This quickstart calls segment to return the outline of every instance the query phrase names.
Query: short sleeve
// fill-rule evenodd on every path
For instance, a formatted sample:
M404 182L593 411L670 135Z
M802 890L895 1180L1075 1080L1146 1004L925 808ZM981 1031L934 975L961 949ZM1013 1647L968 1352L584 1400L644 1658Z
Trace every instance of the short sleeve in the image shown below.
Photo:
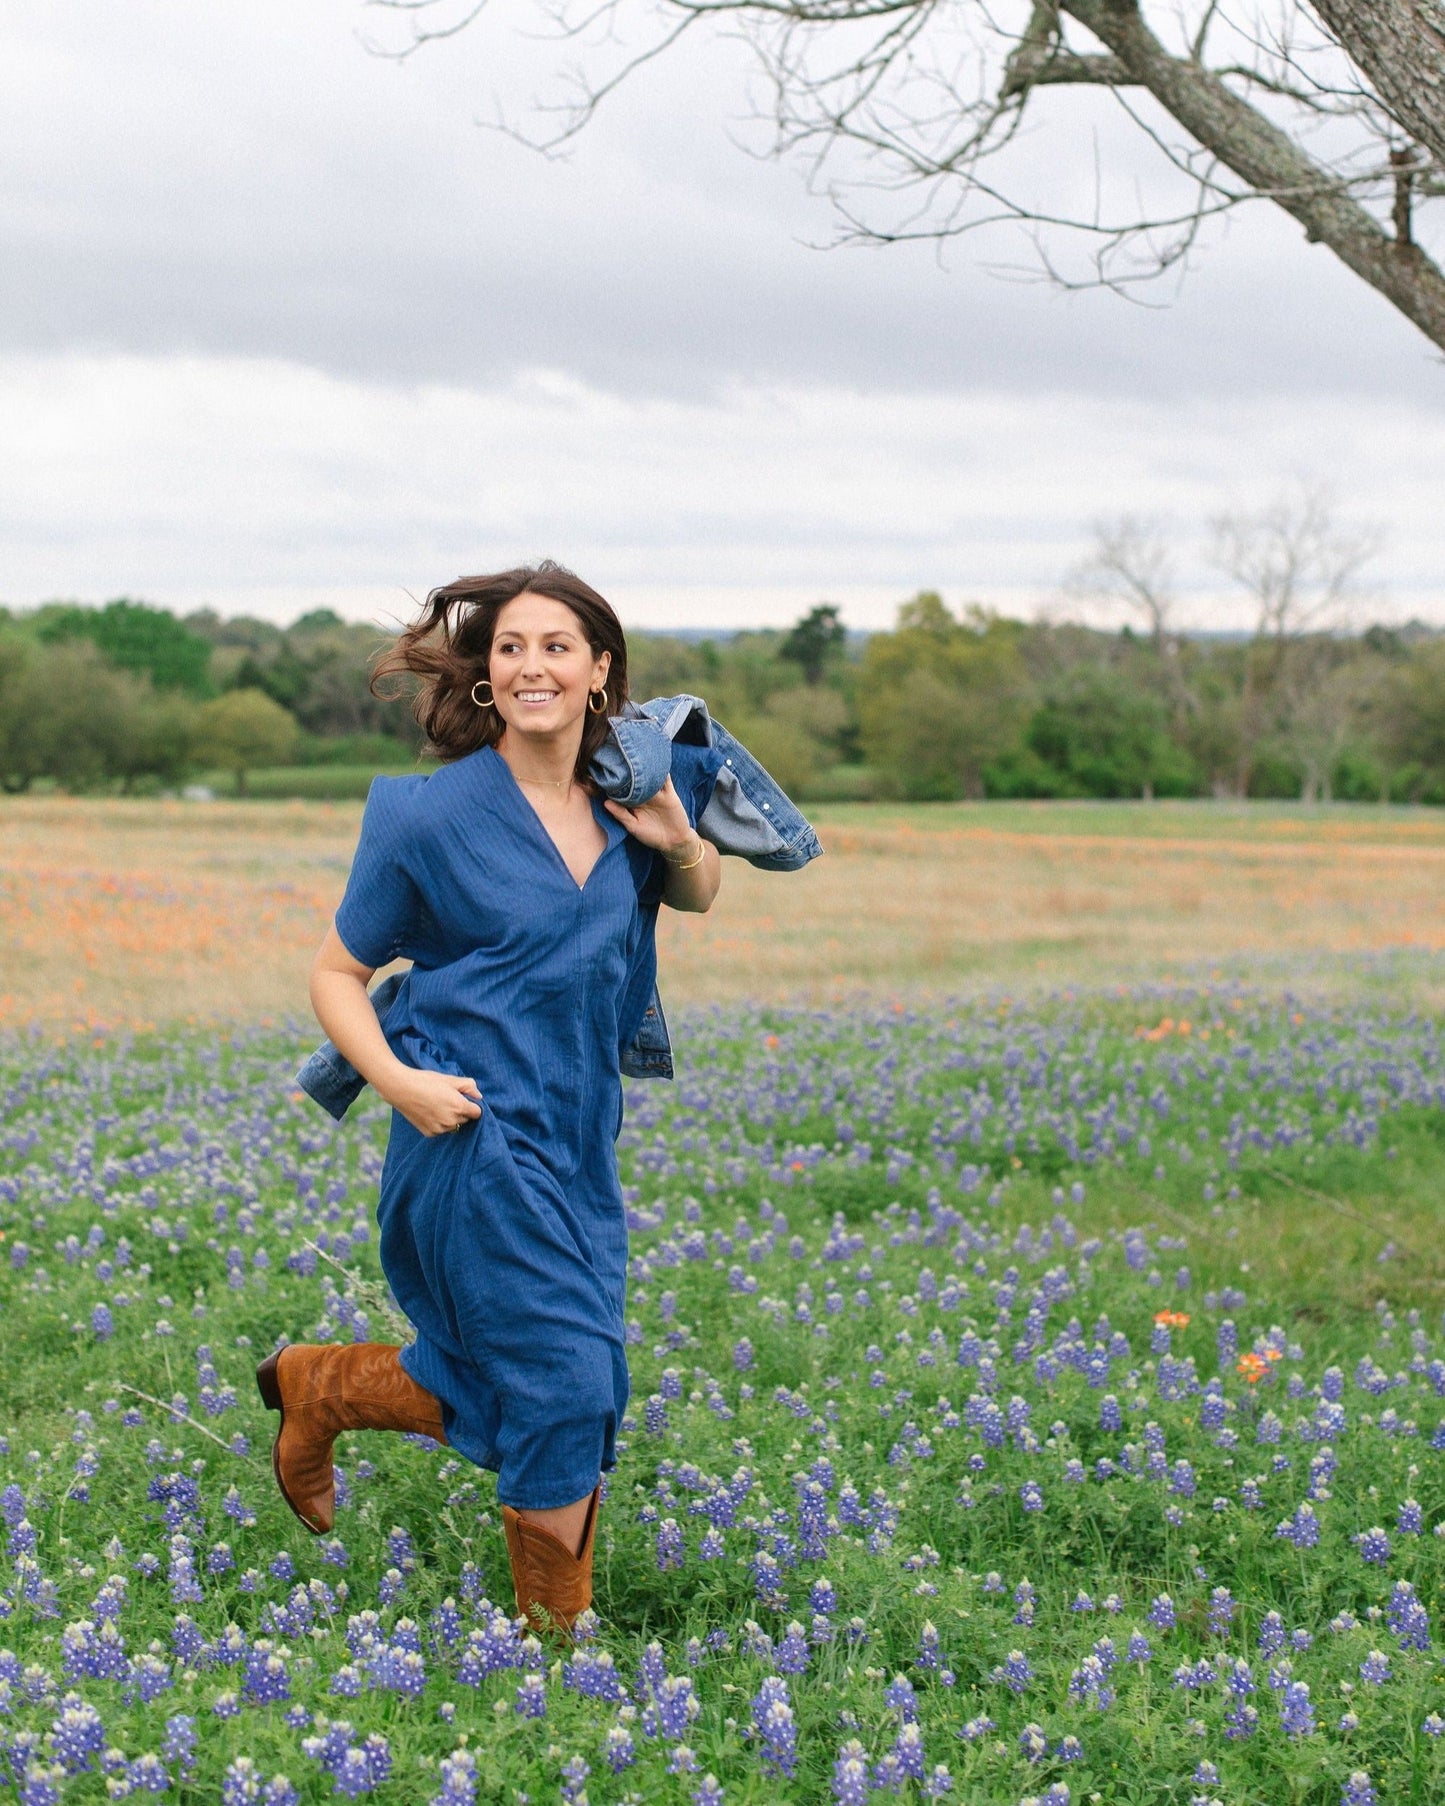
M352 957L374 969L398 958L415 957L414 948L425 909L408 865L409 833L408 791L425 778L377 778L373 779L363 817L359 840L344 895L334 917L337 933Z

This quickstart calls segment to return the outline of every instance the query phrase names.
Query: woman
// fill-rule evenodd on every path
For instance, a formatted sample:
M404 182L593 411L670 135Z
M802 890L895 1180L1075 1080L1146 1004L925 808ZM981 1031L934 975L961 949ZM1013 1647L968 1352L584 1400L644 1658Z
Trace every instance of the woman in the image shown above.
M342 1428L421 1431L496 1473L519 1611L539 1627L564 1629L589 1602L600 1472L614 1464L614 1439L628 1396L623 1313L627 1245L614 1145L623 1115L619 1060L652 996L656 907L706 912L720 887L719 854L694 829L714 777L706 749L675 749L672 780L635 810L594 796L585 772L628 694L626 643L613 609L578 577L547 563L445 585L379 664L375 678L408 673L421 681L415 710L442 765L430 775L374 780L346 893L312 967L311 1002L330 1039L394 1109L379 1201L381 1266L417 1334L412 1345L286 1346L257 1375L266 1405L283 1413L272 1461L281 1492L309 1530L328 1531L335 1515L331 1447ZM374 970L398 957L414 961L404 1018L380 1025L366 990Z

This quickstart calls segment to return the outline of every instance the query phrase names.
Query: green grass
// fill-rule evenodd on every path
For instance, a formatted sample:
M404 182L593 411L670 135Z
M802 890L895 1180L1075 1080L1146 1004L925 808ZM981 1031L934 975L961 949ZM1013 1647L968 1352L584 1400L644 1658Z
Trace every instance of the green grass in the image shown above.
M633 1402L598 1541L600 1640L630 1690L649 1642L699 1700L685 1743L737 1803L827 1801L838 1751L856 1736L876 1763L899 1732L884 1689L910 1676L927 1763L949 1765L956 1800L1006 1806L1065 1782L1074 1801L1336 1804L1351 1770L1368 1769L1383 1800L1424 1804L1445 1790L1445 1749L1422 1728L1445 1703L1437 1654L1402 1649L1378 1614L1407 1580L1439 1628L1445 1605L1445 1453L1430 1444L1438 1420L1445 1132L1433 1101L1391 1105L1391 1088L1439 1081L1430 1025L1215 991L1175 997L1216 1040L1139 1042L1140 1000L868 1014L742 1010L677 1025L684 1066L676 1087L638 1087L619 1155L637 1212L630 1290ZM369 1101L339 1131L288 1090L298 1047L275 1034L12 1045L0 1060L6 1138L0 1158L0 1248L29 1257L0 1271L0 1358L7 1376L0 1498L24 1501L36 1551L9 1564L0 1643L38 1673L11 1684L0 1739L33 1729L41 1760L66 1686L77 1688L128 1760L162 1747L168 1716L196 1714L201 1748L175 1799L213 1802L237 1758L289 1776L309 1802L334 1796L282 1702L211 1712L244 1671L215 1657L229 1625L254 1642L299 1582L323 1582L313 1625L280 1634L295 1705L388 1738L394 1770L378 1799L427 1801L464 1733L485 1801L557 1800L565 1761L583 1758L591 1802L690 1802L670 1739L567 1687L554 1651L539 1652L548 1716L518 1716L515 1669L466 1686L427 1628L448 1596L473 1625L469 1588L511 1605L493 1482L455 1457L375 1434L345 1438L338 1452L351 1489L336 1528L348 1565L336 1568L275 1497L251 1366L279 1337L392 1333L371 1220L387 1114ZM111 1573L128 1581L119 1623L130 1659L156 1641L174 1684L150 1703L126 1703L122 1679L66 1678L63 1640ZM810 1587L825 1576L837 1592L833 1633L787 1681L798 1746L791 1778L761 1763L752 1707L791 1621L811 1626ZM348 1660L347 1617L370 1609L420 1626L429 1677L421 1694L331 1691ZM1226 1360L1220 1390L1232 1447L1202 1422L1203 1399L1149 1347L1158 1311L1185 1312L1168 1355L1212 1379L1220 1322L1279 1354L1257 1390ZM1328 1368L1342 1369L1345 1411L1313 1550L1274 1533L1304 1498L1320 1443L1300 1436ZM1044 1343L1121 1332L1130 1345L1101 1386L1013 1353L1040 1285L1050 1301ZM759 1591L752 1556L780 1533L799 1554L798 1483L822 1459L832 1468L826 1555L781 1562L776 1588ZM1314 1735L1287 1737L1258 1637L1271 1609L1315 1640L1290 1658L1319 1719ZM200 1508L178 1524L194 1544L201 1598L175 1604L165 1574L175 1547L150 1483L169 1474L195 1480ZM997 1339L995 1403L1025 1402L1030 1426L995 1448L966 1419L992 1388L956 1355L966 1330ZM1223 1686L1175 1687L1178 1663L1250 1660L1258 1731L1230 1740ZM1069 1703L1069 1679L1101 1636L1123 1649L1135 1630L1150 1636L1152 1661L1117 1664L1109 1709ZM1059 1137L1084 1133L1113 1097L1127 1116L1133 1095L1155 1145L1075 1159ZM1071 1483L1065 1463L1118 1459L1156 1423L1166 1441L1166 1476ZM752 1473L718 1559L702 1560L699 1474L725 1481ZM1226 1150L1234 1118L1295 1128L1291 1146ZM200 1348L236 1397L212 1416L197 1385ZM620 1723L636 1741L637 1763L614 1777L603 1740ZM657 1528L670 1518L682 1532L685 1566L658 1569ZM1367 1564L1352 1538L1375 1524L1391 1531L1387 1566ZM208 1659L173 1653L179 1609L213 1649ZM1035 1674L1021 1696L993 1676L1016 1648ZM1362 1359L1405 1381L1377 1398L1354 1382ZM308 1274L306 1245L344 1233L350 1246ZM1387 1653L1393 1678L1374 1688L1358 1672L1373 1647ZM931 1624L952 1683L916 1660ZM67 1799L106 1797L95 1768L67 1783ZM1238 1609L1216 1635L1207 1608L1222 1585ZM1397 1533L1404 1500L1420 1502L1425 1535ZM1150 1602L1168 1592L1176 1628L1149 1627ZM1355 1110L1379 1121L1359 1146L1342 1134ZM1105 1394L1119 1398L1128 1428L1099 1427ZM25 1597L27 1575L53 1589L56 1613ZM1019 1740L1039 1725L1049 1753L1030 1764ZM966 1161L992 1169L971 1192L956 1183ZM1033 1624L1017 1622L1016 1589L1035 1591ZM1201 1759L1219 1764L1219 1785L1191 1781ZM1240 1486L1258 1475L1264 1504L1248 1509ZM92 1312L107 1300L115 1330L99 1334ZM205 1571L219 1541L235 1566ZM296 1578L268 1571L284 1549Z

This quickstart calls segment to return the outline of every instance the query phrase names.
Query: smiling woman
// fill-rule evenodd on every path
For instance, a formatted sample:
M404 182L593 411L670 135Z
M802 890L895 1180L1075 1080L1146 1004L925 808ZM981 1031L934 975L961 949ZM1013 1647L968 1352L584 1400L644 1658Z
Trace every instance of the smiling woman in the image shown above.
M519 1610L540 1629L569 1627L591 1600L591 1554L602 1470L610 1467L629 1388L622 1321L628 1239L614 1145L622 1119L621 1060L653 993L658 905L705 912L718 890L718 854L695 831L722 758L709 747L676 747L671 777L653 799L632 809L598 798L586 767L626 695L626 645L616 616L596 591L552 564L446 585L378 666L373 684L404 673L420 680L414 708L442 765L434 774L375 780L345 895L314 963L310 996L334 1045L394 1108L379 1205L382 1268L418 1335L410 1346L285 1347L257 1375L266 1404L282 1413L272 1461L283 1496L311 1531L328 1531L335 1511L331 1443L343 1427L421 1431L496 1472ZM366 992L374 970L400 957L414 962L405 1001L380 1024Z

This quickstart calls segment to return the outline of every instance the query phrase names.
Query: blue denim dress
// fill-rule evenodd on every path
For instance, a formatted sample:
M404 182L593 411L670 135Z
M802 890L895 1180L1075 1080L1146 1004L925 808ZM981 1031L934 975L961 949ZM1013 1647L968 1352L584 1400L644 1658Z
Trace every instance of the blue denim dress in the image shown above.
M389 1045L406 1064L474 1077L483 1096L482 1115L456 1133L427 1138L395 1111L380 1187L379 1252L386 1279L418 1334L400 1357L409 1374L439 1398L447 1441L471 1462L498 1471L498 1497L518 1509L550 1509L584 1497L614 1460L614 1438L629 1395L623 1329L628 1238L614 1147L624 1111L618 1055L637 1031L655 984L655 923L665 875L661 860L594 802L608 844L580 888L499 753L486 747L429 775L375 779L336 928L354 958L374 968L401 957L414 961L409 985L383 1026ZM719 760L703 750L673 777L691 820L707 805Z

